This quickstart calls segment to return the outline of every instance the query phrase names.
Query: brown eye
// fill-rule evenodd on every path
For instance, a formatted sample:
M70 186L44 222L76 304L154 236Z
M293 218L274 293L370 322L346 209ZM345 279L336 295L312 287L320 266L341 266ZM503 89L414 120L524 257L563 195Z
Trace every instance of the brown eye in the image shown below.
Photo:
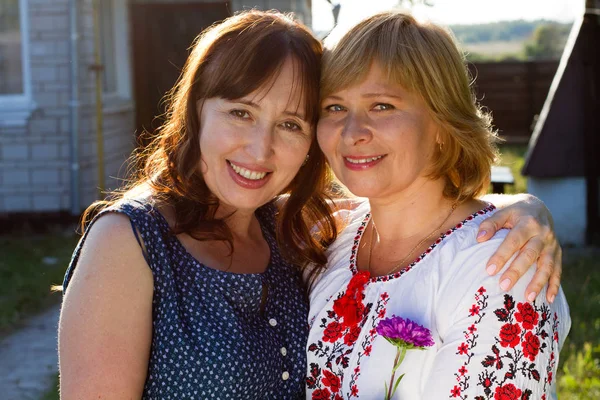
M284 129L291 131L301 131L302 129L300 125L294 122L287 121L282 124L282 125Z
M250 116L248 112L244 110L236 109L232 110L230 112L231 115L237 118L244 119L248 119Z

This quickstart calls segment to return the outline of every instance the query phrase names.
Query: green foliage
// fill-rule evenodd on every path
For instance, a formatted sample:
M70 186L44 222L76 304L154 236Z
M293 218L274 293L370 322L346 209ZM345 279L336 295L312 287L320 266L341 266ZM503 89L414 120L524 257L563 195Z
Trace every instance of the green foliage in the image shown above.
M502 21L484 24L464 25L451 25L450 27L458 40L462 43L472 43L485 42L502 41L525 40L531 36L538 25L547 23L550 21L540 20L533 21L517 20L512 21Z
M45 394L42 398L41 400L60 400L59 387L59 377L57 374L54 379L53 383L50 389Z
M549 23L540 25L534 30L532 41L526 44L524 51L527 58L539 60L540 59L556 59L560 58L567 40L569 32L569 27L565 25L554 23Z
M508 53L490 54L475 52L466 52L466 60L471 63L486 62L492 62L515 61L525 61L525 57L520 53Z
M576 251L567 249L562 285L569 304L572 321L571 330L561 353L558 375L558 395L561 400L591 400L600 398L600 262L598 254L574 257L568 253Z
M528 59L555 59L560 57L568 36L571 25L567 24L544 20L530 21L517 20L519 21L504 21L486 24L470 25L454 25L450 27L461 44L466 50L468 62L481 62L520 61Z
M52 293L50 286L61 283L71 255L77 241L76 235L66 235L58 233L39 236L20 234L11 236L0 237L0 282L2 282L2 290L0 296L0 332L13 328L27 316L39 311L51 304L60 301L60 294ZM42 262L45 257L55 258L53 265Z

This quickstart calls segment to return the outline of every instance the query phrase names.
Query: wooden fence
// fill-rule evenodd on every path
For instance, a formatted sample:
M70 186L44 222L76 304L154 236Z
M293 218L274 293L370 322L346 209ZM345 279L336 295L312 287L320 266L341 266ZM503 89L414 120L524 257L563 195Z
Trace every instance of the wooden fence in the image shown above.
M492 112L495 127L499 130L500 135L510 142L526 142L531 134L534 117L541 111L558 66L558 60L553 61L503 62L476 63L468 65L475 80L475 89L479 102Z

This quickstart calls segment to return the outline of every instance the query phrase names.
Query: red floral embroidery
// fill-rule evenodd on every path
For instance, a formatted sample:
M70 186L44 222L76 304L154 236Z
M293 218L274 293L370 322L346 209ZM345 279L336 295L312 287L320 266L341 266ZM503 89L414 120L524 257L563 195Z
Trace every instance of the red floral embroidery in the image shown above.
M517 387L515 379L518 377L543 383L543 393L548 390L557 367L557 362L554 351L558 341L558 317L555 312L552 324L550 324L550 310L548 305L543 303L539 306L525 302L516 304L512 297L506 294L503 306L492 313L501 324L496 339L496 343L491 346L491 352L480 361L484 369L478 376L477 385L483 388L484 395L475 397L475 400L529 400L532 396L533 391ZM455 374L458 384L450 390L450 398L468 399L466 392L470 385L467 368L473 357L473 349L477 346L478 330L477 326L487 314L486 310L488 297L485 288L481 287L475 295L475 303L470 306L467 315L475 320L464 332L465 340L458 348L456 354L467 358ZM537 368L539 354L550 350L548 366L547 364L544 379ZM472 312L477 309L479 313Z
M517 306L519 312L515 313L515 317L518 322L522 323L523 328L529 330L533 329L538 323L539 315L530 303L519 303Z
M328 400L331 398L331 394L329 390L326 388L322 389L319 389L315 390L312 394L312 399L315 400Z
M340 378L332 373L332 372L325 370L323 370L323 374L324 376L322 380L322 382L325 386L330 387L333 392L335 393L339 391L341 382Z
M533 362L538 354L540 349L540 341L538 337L530 332L527 332L524 340L522 344L523 351L524 355L528 358Z
M376 334L375 327L379 318L385 317L386 311L386 305L390 295L386 293L381 294L374 310L371 303L363 304L365 286L369 281L369 272L358 272L349 282L345 292L341 293L333 303L332 309L327 312L327 318L322 318L320 326L323 330L322 339L308 345L308 351L313 353L319 358L323 359L324 369L320 369L318 363L311 363L309 375L306 379L307 388L313 390L312 399L319 399L340 400L358 395L359 389L355 382L360 374L360 361L362 357L368 357L373 349L371 343ZM350 392L342 396L342 380L349 365L349 357L353 352L364 326L369 320L371 314L369 334L360 344L357 353L357 362L349 382Z
M494 399L497 400L516 400L520 398L522 391L514 386L514 385L509 383L503 386L497 387L495 392Z
M500 333L500 340L501 338L500 345L503 347L511 347L513 348L518 345L520 341L520 337L521 329L518 324L506 324L502 326Z
M344 336L344 342L347 346L351 346L355 343L359 336L361 331L361 327L356 326L352 328L351 328L349 332Z
M327 325L327 326L324 331L323 337L323 341L334 343L336 341L341 337L342 337L343 325L335 321L334 321Z
M451 397L455 397L455 398L460 396L461 394L461 388L455 385L451 391Z
M474 305L473 305L469 311L470 312L470 316L478 315L480 310L478 306Z

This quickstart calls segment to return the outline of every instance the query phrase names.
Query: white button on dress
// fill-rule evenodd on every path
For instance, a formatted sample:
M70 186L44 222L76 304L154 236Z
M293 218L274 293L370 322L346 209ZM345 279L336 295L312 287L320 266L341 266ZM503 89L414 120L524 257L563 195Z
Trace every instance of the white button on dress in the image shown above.
M287 349L284 347L283 346L280 350L280 351L283 357L284 355L284 358L287 354Z
M278 324L277 323L276 319L272 318L269 320L269 324L273 327L274 327Z
M284 381L289 379L289 373L286 371L285 370L282 374L282 378Z

